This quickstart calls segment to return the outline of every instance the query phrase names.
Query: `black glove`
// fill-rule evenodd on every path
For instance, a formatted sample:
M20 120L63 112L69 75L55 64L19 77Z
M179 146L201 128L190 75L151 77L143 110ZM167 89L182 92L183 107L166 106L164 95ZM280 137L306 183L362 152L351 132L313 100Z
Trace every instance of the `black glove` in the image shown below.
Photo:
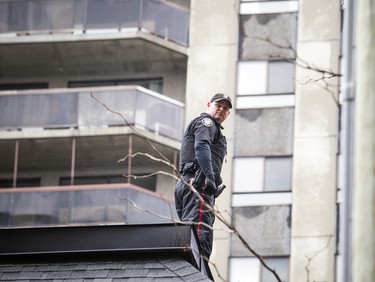
M208 195L215 195L216 191L217 193L217 188L215 182L215 180L210 178L205 178L205 183L204 192Z
M224 184L222 184L218 186L217 189L217 190L214 196L215 196L215 198L219 197L222 192L223 192L226 187Z

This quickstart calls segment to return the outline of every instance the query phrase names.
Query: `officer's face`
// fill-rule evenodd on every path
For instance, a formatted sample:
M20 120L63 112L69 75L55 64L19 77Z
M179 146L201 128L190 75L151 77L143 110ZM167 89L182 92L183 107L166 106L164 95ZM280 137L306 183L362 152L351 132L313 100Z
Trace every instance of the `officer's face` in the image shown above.
M224 100L222 101L214 102L210 103L209 101L208 105L208 109L207 113L211 115L216 121L220 123L224 122L227 117L230 113L230 106L228 102Z

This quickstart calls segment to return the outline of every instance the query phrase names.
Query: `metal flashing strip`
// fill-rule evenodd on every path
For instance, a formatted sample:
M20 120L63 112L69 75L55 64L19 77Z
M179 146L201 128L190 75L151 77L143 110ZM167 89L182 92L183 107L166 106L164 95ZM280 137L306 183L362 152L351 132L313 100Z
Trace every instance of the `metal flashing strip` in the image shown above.
M192 252L191 239L191 226L176 224L150 224L148 225L131 225L73 226L12 228L4 229L0 229L0 257L9 256L61 254L78 254L130 252L178 251L187 252Z

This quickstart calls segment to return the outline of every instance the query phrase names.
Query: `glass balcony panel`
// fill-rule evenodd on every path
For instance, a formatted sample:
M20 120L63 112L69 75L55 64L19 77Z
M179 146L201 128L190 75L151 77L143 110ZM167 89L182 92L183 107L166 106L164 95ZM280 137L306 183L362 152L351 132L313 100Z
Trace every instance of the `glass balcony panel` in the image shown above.
M126 27L138 27L139 23L140 7L142 1L126 0L105 0L107 1L99 0L91 0L87 2L87 12L85 28L88 29L118 29Z
M165 135L177 139L181 139L182 135L183 127L183 108L165 102L161 97L155 96L149 97L151 96L137 94L135 125L145 125L146 129L153 131L157 134Z
M5 33L21 31L27 31L27 18L28 5L27 1L0 1L0 32Z
M70 93L72 94L33 95L23 95L23 101L21 110L22 114L21 125L25 125L28 127L66 127L75 126L77 119L77 104L78 97L76 93Z
M171 222L172 217L176 221L177 217L175 213L174 203L170 202L160 199L155 198L152 194L141 193L137 190L130 189L128 192L128 199L120 194L120 198L126 205L128 214L127 219L127 224L146 223L164 223Z
M67 207L69 203L66 192L49 192L27 193L17 193L11 194L12 200L10 215L11 213L11 226L22 226L45 225L51 224L56 225L60 223L60 214L63 210L63 207Z
M85 0L67 0L63 1L55 0L40 0L28 1L23 0L19 1L8 1L0 2L0 33L15 32L41 32L50 32L56 30L71 30L78 25L82 27L83 17L83 5Z
M22 96L12 95L13 96L8 95L10 96L0 96L0 128L6 129L11 128L17 128L20 126L21 122L20 120L22 116L22 106L24 97Z
M75 18L75 9L83 10L78 8L83 5L83 1L75 0L55 1L57 0L39 0L37 1L29 1L28 12L29 20L28 25L28 29L32 31L41 31L64 30L72 30L78 19ZM65 16L60 16L63 14Z
M49 90L43 90L29 91L25 94L21 91L17 94L10 94L3 93L0 97L0 130L19 129L46 128L87 127L99 127L115 125L126 125L125 121L116 112L120 113L130 124L134 124L140 128L145 129L180 140L182 136L184 109L183 104L159 94L141 87L131 86L106 87L102 87L90 90L66 89L59 93ZM91 96L91 92L95 98L100 101L97 101ZM106 105L111 111L107 110Z
M13 186L13 182L14 170L15 161L16 141L14 140L0 140L0 188L11 187ZM1 207L1 202L0 205Z
M185 43L188 41L188 30L187 28L189 24L189 12L185 10L166 5L161 2L153 0L144 0L143 14L142 21L142 27L162 37L171 39L178 42Z
M103 189L101 190L92 190L74 191L70 192L71 204L72 202L69 218L65 223L95 223L114 222L127 223L127 204L119 197L120 189ZM123 191L127 198L128 190Z
M134 224L165 223L170 223L178 218L173 207L173 203L161 198L157 195L143 190L130 185L115 185L105 186L64 186L64 188L46 187L47 189L41 190L29 188L27 189L12 189L0 190L0 228L5 228L23 226L46 226L86 224L111 224L115 223Z
M188 41L189 13L187 9L174 6L162 1L154 0L83 0L19 0L17 1L11 0L0 1L0 33L17 33L30 34L43 32L44 33L54 33L69 32L73 31L77 33L90 32L93 30L112 30L120 31L123 28L135 28L139 29L143 28L157 35L174 41L186 45Z
M78 121L78 126L89 126L112 125L124 125L127 123L121 118L124 117L129 124L134 124L134 115L136 91L134 90L120 91L94 91L93 96L106 105L112 111L118 112L122 117L119 115L109 111L100 103L91 97L90 93L84 92L79 92L79 103L78 110L79 114Z
M10 226L12 223L12 212L13 208L12 203L14 202L13 199L13 194L9 193L5 194L5 193L0 195L0 228Z

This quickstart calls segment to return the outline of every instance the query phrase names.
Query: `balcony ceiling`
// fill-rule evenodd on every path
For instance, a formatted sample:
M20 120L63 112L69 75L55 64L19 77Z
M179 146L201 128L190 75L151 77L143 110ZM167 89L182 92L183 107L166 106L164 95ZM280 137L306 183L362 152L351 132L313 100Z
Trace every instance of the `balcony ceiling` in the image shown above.
M63 41L46 41L47 35L33 37L33 41L16 41L0 44L0 80L15 79L20 77L27 78L49 78L64 77L78 75L82 76L99 75L105 73L124 73L157 72L177 71L186 69L187 60L186 53L186 48L150 35L146 35L137 33L136 37L94 40L95 36L88 37L84 40L76 40L81 37L71 35L69 40Z

